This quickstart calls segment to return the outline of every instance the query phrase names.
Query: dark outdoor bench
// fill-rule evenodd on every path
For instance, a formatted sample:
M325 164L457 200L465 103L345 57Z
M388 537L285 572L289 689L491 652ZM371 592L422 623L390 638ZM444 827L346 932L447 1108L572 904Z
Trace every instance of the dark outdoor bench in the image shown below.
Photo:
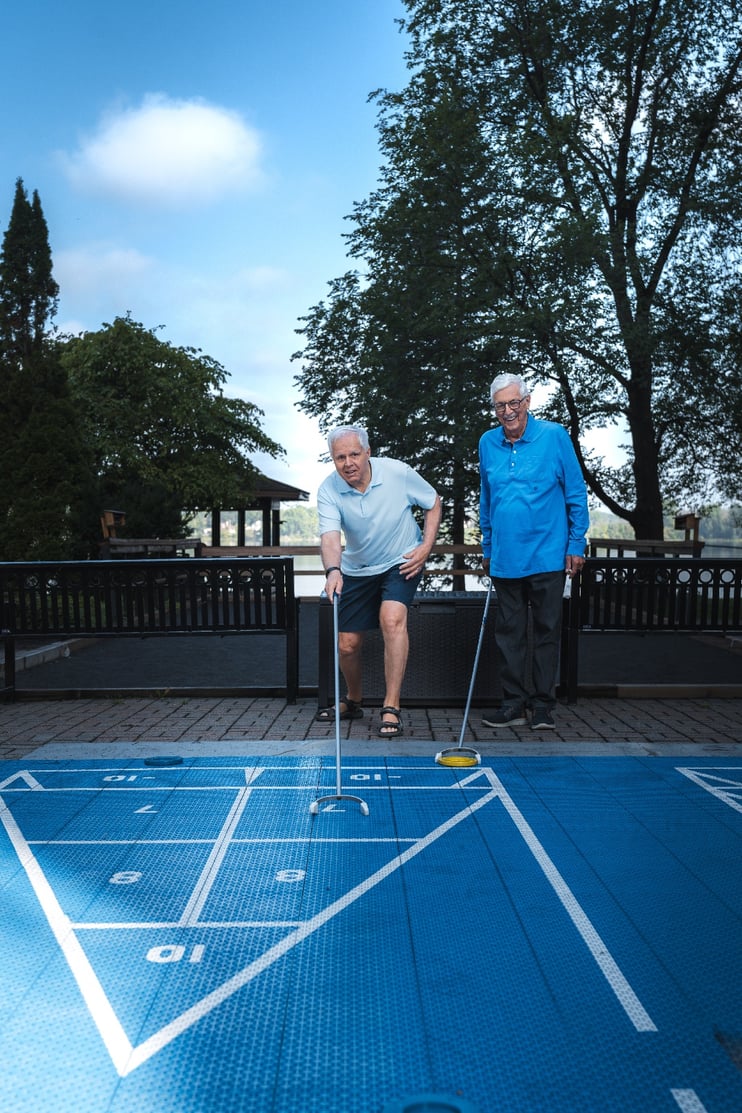
M715 558L661 558L646 556L632 559L591 557L586 561L580 576L574 580L571 598L566 601L562 635L560 690L571 702L577 698L579 683L579 651L581 638L594 632L689 633L742 634L742 560Z
M290 704L296 702L298 686L298 636L293 564L291 557L253 557L230 559L149 559L73 562L0 563L0 629L5 651L5 677L1 693L9 700L16 695L16 642L18 638L45 641L55 639L272 634L284 636L286 645L285 697Z

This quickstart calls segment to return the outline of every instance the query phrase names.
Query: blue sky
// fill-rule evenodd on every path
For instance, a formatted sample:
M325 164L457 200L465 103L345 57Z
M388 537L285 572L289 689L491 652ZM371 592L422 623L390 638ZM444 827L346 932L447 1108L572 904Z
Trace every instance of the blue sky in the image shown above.
M405 41L395 21L404 15L402 0L190 0L27 1L7 6L3 16L3 65L0 71L0 233L7 229L17 177L39 194L47 221L60 300L56 324L63 331L94 330L128 312L147 327L165 326L159 336L176 345L199 347L228 370L227 393L250 400L264 409L263 429L286 448L286 461L256 460L268 474L310 491L312 499L329 466L317 462L325 447L315 422L298 412L291 355L300 345L298 318L326 295L328 281L349 267L343 237L351 208L376 186L380 161L375 126L377 108L367 97L376 88L399 89L406 83Z

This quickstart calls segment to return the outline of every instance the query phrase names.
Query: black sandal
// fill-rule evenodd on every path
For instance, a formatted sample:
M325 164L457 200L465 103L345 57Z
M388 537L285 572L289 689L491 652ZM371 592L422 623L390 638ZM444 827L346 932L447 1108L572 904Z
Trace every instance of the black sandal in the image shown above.
M340 700L341 708L339 716L340 720L352 720L362 718L364 713L360 703L350 699L348 696ZM335 707L331 706L319 710L316 715L316 720L323 722L331 722L335 720ZM341 709L343 704L345 705L345 710Z
M401 714L400 709L389 706L381 708L380 715L391 714L397 717L397 723L387 722L382 721L379 726L378 732L381 737L394 737L403 735L404 731L401 721Z

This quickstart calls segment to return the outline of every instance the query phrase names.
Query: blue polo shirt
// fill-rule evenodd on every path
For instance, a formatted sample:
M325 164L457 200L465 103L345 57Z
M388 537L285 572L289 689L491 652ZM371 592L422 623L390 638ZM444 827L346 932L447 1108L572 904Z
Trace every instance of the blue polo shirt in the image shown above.
M566 555L584 555L589 521L586 487L569 435L561 425L536 419L529 413L524 433L518 441L511 443L500 426L485 432L479 443L480 480L480 523L484 558L490 557L490 575L503 578L516 578L564 569Z
M435 489L406 463L392 459L371 457L372 478L367 490L361 492L352 487L335 471L324 480L318 491L319 534L340 530L345 535L345 547L342 557L342 572L351 575L368 576L380 574L401 563L405 555L420 543L423 535L412 512L413 505L428 510L434 506L437 495Z

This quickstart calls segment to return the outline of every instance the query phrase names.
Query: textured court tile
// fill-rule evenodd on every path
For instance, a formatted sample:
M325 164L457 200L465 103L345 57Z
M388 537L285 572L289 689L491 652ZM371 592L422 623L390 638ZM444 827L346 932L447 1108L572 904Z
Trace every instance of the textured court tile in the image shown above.
M334 762L326 757L189 757L177 768L150 768L140 759L7 763L0 779L0 937L3 947L0 1102L11 1113L138 1113L143 1109L255 1113L373 1113L414 1093L457 1094L481 1113L530 1110L578 1113L664 1109L713 1113L742 1109L742 987L742 761L548 755L493 758L474 769L444 769L420 758L352 757L343 762L339 800ZM368 816L346 794L368 802ZM313 815L309 805L319 796L328 796Z

